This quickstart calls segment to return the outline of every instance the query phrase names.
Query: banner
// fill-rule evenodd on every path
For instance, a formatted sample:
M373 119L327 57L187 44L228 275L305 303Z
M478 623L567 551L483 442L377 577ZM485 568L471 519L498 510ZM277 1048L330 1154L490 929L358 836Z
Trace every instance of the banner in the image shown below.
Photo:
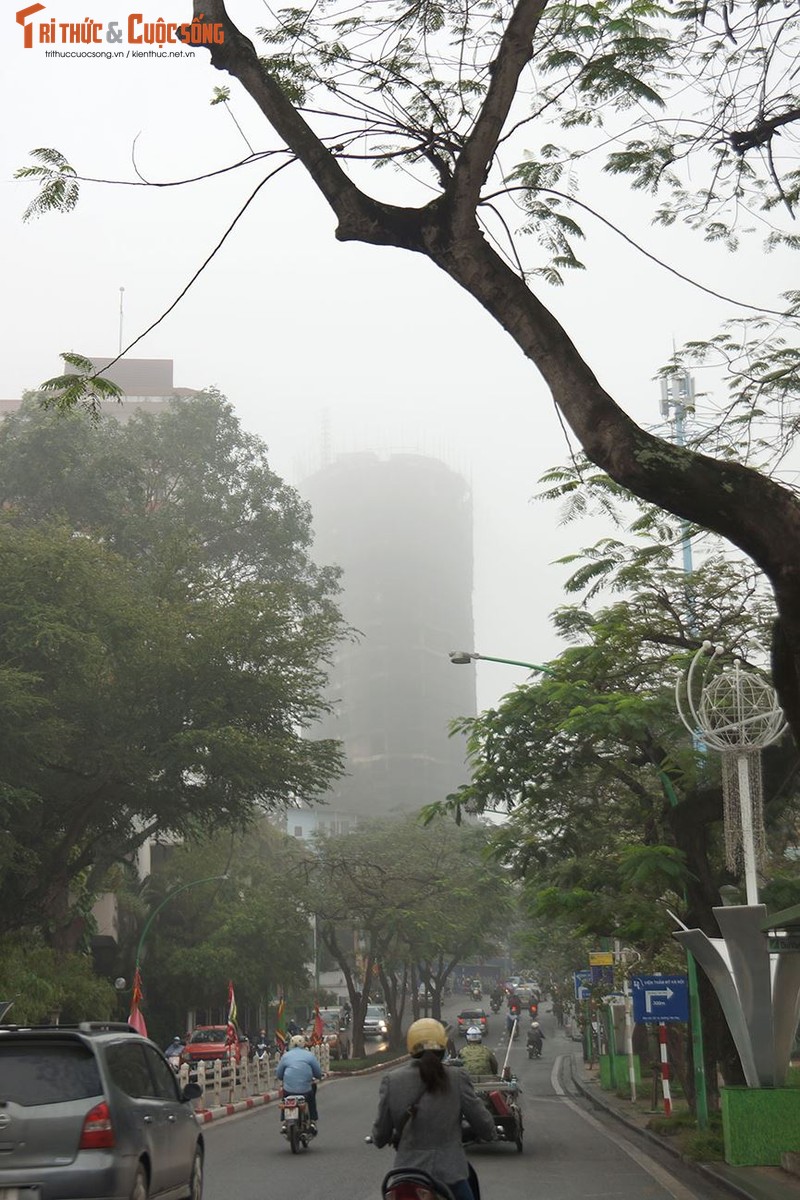
M285 1001L283 995L281 995L278 1004L276 1016L276 1025L275 1038L278 1048L282 1054L286 1047L285 1014Z
M147 1038L147 1030L145 1021L140 1009L140 1004L143 999L140 970L137 965L135 972L133 984L130 1015L127 1022L143 1036Z
M318 1001L315 1001L314 1010L314 1022L311 1040L312 1045L321 1045L324 1037L324 1025L320 1013Z
M228 1009L226 1039L226 1043L230 1045L234 1044L238 1041L237 1020L237 1009L232 981L228 983Z

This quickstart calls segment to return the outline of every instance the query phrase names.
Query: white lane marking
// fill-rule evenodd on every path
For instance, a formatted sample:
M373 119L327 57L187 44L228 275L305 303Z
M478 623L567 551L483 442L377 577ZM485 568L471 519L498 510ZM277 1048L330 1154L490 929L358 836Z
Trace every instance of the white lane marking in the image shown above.
M566 1060L566 1055L559 1055L555 1060L551 1074L551 1085L563 1103L590 1125L611 1141L625 1153L668 1192L676 1200L697 1200L696 1193L690 1191L665 1169L631 1145L622 1137L616 1134L570 1099L567 1095L560 1081L561 1065Z

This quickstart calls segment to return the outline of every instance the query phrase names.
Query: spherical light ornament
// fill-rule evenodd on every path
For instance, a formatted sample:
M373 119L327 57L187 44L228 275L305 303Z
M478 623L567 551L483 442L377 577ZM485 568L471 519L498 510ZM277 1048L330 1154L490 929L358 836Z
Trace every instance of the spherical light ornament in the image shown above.
M736 747L753 749L767 746L779 737L786 724L773 687L757 673L742 670L737 663L733 671L722 674L704 686L697 712L699 725L705 742L719 750L728 750Z

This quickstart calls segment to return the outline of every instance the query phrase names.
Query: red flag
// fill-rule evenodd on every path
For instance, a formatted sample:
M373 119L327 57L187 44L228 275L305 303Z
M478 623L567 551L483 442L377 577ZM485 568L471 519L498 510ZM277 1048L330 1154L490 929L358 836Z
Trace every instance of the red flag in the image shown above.
M286 1034L284 1025L285 1011L285 1001L282 995L277 1006L275 1039L281 1053L285 1050L286 1044Z
M226 1039L226 1044L233 1045L238 1041L238 1035L236 1023L237 1013L233 984L229 980L228 991L228 1009Z
M312 1037L312 1044L321 1044L324 1036L324 1025L320 1013L318 1000L314 1007L315 1016L314 1021L314 1025Z
M141 986L141 977L139 968L136 966L133 984L130 1015L127 1022L139 1033L146 1038L147 1030L145 1021L139 1007L143 997Z

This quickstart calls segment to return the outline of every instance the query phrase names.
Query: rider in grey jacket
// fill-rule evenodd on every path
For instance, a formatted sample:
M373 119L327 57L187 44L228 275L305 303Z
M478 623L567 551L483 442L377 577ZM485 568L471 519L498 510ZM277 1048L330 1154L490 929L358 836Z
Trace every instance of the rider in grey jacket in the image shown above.
M378 1111L372 1131L372 1140L379 1148L392 1142L396 1149L394 1168L418 1168L450 1186L456 1200L475 1200L468 1180L469 1166L462 1144L461 1117L467 1118L476 1138L488 1141L497 1137L493 1118L475 1091L468 1074L462 1068L446 1066L442 1061L446 1046L446 1034L441 1024L433 1019L422 1019L411 1025L406 1042L413 1060L400 1070L387 1073L381 1081Z

